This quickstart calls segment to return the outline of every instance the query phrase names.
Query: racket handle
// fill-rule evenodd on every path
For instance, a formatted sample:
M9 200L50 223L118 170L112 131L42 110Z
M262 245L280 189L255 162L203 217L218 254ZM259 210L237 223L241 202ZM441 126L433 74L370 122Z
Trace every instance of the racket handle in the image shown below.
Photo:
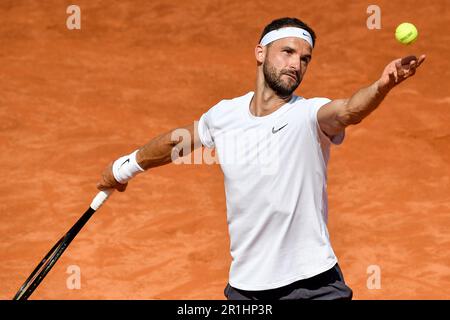
M98 210L109 197L114 191L114 189L106 189L108 190L103 190L99 192L98 193L95 197L90 205L91 208L96 211L97 210Z

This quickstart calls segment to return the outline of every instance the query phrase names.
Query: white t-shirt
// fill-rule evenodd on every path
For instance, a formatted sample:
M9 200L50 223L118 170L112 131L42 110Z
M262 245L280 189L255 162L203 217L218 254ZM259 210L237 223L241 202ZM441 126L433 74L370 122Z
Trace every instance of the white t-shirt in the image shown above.
M337 260L330 243L327 227L327 165L331 143L339 144L343 141L345 133L332 137L333 142L320 130L317 119L317 112L321 106L329 102L328 98L318 98L306 99L294 95L290 101L269 115L258 117L251 114L249 106L254 93L250 92L243 96L228 100L223 100L213 107L200 118L198 128L199 137L204 147L215 148L224 176L231 255L232 259L229 276L229 282L232 287L244 290L267 290L287 285L298 280L312 277L333 267Z

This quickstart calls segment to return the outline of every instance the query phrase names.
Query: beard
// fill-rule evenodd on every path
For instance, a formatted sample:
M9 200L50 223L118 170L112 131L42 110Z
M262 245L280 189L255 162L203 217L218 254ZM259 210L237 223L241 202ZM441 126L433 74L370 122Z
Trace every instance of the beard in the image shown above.
M267 84L278 96L283 97L287 97L291 95L297 88L301 82L301 76L299 72L284 70L277 72L276 68L272 65L267 62L263 62L263 73ZM285 81L281 79L281 76L286 74L289 75L294 75L297 79L294 81Z

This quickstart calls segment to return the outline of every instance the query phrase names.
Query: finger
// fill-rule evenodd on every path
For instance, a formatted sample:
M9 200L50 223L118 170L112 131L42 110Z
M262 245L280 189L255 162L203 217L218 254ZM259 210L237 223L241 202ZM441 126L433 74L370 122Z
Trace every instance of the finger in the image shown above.
M413 72L414 70L414 73L417 66L417 61L411 61L408 68L406 73L409 74Z
M390 71L388 75L389 75L389 82L393 82L396 83L397 81L397 79L395 75L394 71Z
M401 64L401 61L397 61L395 64L395 72L396 80L397 82L399 77L403 77L405 74L408 67L409 69L409 65L406 66Z
M118 184L116 187L116 189L120 192L124 192L126 190L128 183L124 184Z
M427 56L423 54L423 55L420 56L418 61L417 63L417 67L418 67L425 61L426 57Z
M107 189L108 189L105 185L101 183L97 183L96 188L101 191L103 191Z
M103 188L106 189L115 188L116 184L118 184L113 177L110 177L107 173L103 173L101 178L98 184Z
M411 60L412 61L416 61L418 60L416 56L414 55L408 55L410 56L403 57L400 62L400 64L404 66L405 64L406 66L410 65Z
M396 69L394 73L394 74L396 78L396 81L397 83L402 80L400 79L403 78L407 72L407 68L406 70L405 66L401 66L401 67Z

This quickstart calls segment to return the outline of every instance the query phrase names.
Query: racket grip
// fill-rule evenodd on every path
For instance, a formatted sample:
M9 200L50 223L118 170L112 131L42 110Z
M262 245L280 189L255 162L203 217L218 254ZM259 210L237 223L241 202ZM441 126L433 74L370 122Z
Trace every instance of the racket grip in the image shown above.
M109 197L112 193L113 193L114 189L106 189L108 190L103 190L99 192L98 193L93 200L90 206L94 211L98 210Z

